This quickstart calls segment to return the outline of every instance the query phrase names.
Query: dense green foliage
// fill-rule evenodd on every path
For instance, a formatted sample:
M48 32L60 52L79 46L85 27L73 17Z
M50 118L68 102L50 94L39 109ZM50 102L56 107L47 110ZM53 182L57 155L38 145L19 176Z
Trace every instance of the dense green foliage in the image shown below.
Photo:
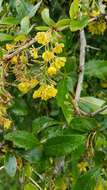
M38 190L106 190L107 188L107 94L107 16L106 9L107 1L98 0L70 0L72 1L62 0L0 0L0 94L0 186L0 190ZM82 84L80 84L80 97L76 100L77 89L81 73L83 76ZM86 44L85 45L85 55L84 52L84 44L80 37L81 33L85 35ZM81 52L85 57L85 65L81 66ZM51 53L46 56L46 52ZM62 46L57 47L58 43Z

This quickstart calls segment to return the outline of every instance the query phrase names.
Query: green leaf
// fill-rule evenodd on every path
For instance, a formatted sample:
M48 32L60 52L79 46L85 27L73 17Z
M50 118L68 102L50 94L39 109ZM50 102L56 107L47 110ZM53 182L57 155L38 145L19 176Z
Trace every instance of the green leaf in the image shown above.
M16 99L14 103L13 104L10 109L12 112L13 113L16 115L20 116L24 116L28 114L28 108L26 102L22 99Z
M35 6L31 6L30 10L29 8L29 12L28 16L31 18L35 15L38 9L39 9L42 2L42 0L40 0Z
M62 107L63 103L64 105L65 97L66 95L68 90L67 87L67 79L63 79L63 80L59 82L57 89L58 89L58 92L56 97L58 105L61 107Z
M2 6L3 0L0 0L0 13L2 10Z
M107 78L107 60L93 60L95 59L91 60L88 62L87 63L85 67L85 75L89 76L90 77L97 77L97 78L106 80Z
M49 12L49 9L47 8L45 8L41 13L42 18L45 23L50 26L52 26L56 23L50 18Z
M78 146L82 146L80 145L84 144L84 138L85 140L84 136L78 135L65 135L63 136L59 136L48 139L45 145L44 146L44 151L47 156L59 156L66 155L74 151L80 147Z
M80 106L81 108L83 104L84 106L85 104L86 108L88 107L90 110L91 111L95 111L100 108L105 104L105 101L104 100L93 97L89 96L91 97L81 97L80 100Z
M72 120L74 116L74 113L72 105L69 101L64 101L63 105L61 107L63 113L66 120L69 125Z
M17 25L19 23L19 19L14 17L5 17L0 20L0 24L5 25Z
M31 183L27 183L29 184L24 184L24 190L39 190Z
M7 173L10 177L14 177L16 173L17 168L17 164L15 156L11 155L7 155L5 160L5 164L3 165L5 165L5 169Z
M38 142L38 141L34 135L26 131L17 131L9 133L4 136L5 140L12 141L14 145L20 148L31 149L35 148L37 146Z
M0 33L0 41L12 41L13 39L13 37L9 34L4 33Z
M70 19L63 19L59 20L55 25L55 28L59 29L57 30L62 30L68 27L70 23Z
M81 186L82 188L82 190L87 190L85 189L89 190L93 190L95 186L98 175L99 177L100 171L100 170L95 168L91 170L82 175L77 179L75 184L73 190L81 190Z
M49 27L47 26L39 26L35 27L36 30L41 31L45 31L49 30Z
M42 156L42 150L38 148L28 151L24 152L26 153L22 153L22 156L23 158L31 163L36 163L40 161Z
M42 0L40 1L34 6L31 4L23 0L18 0L20 1L16 1L16 10L20 19L21 19L26 16L29 16L29 18L32 18L36 13L40 6L42 2Z
M71 4L69 12L70 18L73 19L77 18L79 11L79 0L74 0Z
M83 29L83 28L87 26L88 22L88 17L84 16L83 16L79 19L81 20L71 20L70 25L70 29L72 32Z
M37 132L37 131L45 128L51 126L58 124L58 121L57 121L50 117L44 116L40 116L42 117L39 117L34 120L33 120L32 124L33 132Z
M71 122L70 127L71 125L71 129L74 129L72 130L77 131L83 133L88 133L92 130L96 128L97 124L96 120L92 118L85 118L75 117Z
M30 21L28 16L25 16L21 21L21 33L24 34L28 34L30 29Z

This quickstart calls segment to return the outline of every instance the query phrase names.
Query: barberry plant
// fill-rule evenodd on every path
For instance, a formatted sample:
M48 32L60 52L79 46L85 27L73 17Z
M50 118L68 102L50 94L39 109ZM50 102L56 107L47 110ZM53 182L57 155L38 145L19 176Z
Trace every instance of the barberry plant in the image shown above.
M28 0L0 0L0 14L1 18L0 23L0 156L0 190L37 190L107 190L107 134L106 130L107 126L107 53L107 0L73 0L69 1Z

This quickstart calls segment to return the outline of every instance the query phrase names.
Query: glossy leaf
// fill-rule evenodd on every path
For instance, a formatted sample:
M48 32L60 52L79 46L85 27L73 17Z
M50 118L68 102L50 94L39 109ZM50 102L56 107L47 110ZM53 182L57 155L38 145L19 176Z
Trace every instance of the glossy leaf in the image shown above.
M17 132L13 132L6 134L4 138L6 139L4 140L12 141L14 145L20 148L31 149L36 147L38 143L38 141L34 135L26 131L15 131Z
M59 156L66 155L74 151L80 147L78 146L82 146L80 145L84 144L84 136L78 135L66 135L62 136L59 136L48 139L44 147L44 151L47 156Z

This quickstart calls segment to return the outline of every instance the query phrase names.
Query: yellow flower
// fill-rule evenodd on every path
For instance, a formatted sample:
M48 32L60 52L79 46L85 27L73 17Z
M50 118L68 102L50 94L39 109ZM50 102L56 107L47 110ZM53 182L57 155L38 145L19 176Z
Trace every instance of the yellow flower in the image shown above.
M1 103L0 104L0 116L2 116L6 114L6 110L7 110L6 106Z
M39 89L35 91L34 90L33 97L34 99L39 98L41 98L43 100L47 100L51 98L56 96L57 92L57 89L52 85L48 85L44 84L42 85L41 85Z
M51 33L49 32L38 32L35 37L35 40L40 44L44 45L50 42L51 38Z
M27 93L30 89L30 84L27 80L26 82L22 82L18 84L18 88L23 94Z
M12 125L12 121L6 118L3 120L3 123L4 129L8 129L11 128Z
M10 51L11 50L14 48L14 45L10 44L6 44L6 50Z
M30 50L30 53L33 58L36 59L38 58L38 52L36 48L34 48Z
M106 22L104 21L100 21L98 22L94 22L89 24L88 28L89 32L93 33L91 34L95 34L99 35L104 33L107 27L106 26Z
M34 88L36 86L38 86L36 85L40 82L36 79L31 79L30 82L30 88Z
M62 43L58 44L55 44L57 45L53 48L53 52L57 54L60 54L61 53L64 46L64 44Z
M17 85L19 86L17 86L20 91L24 94L26 93L37 85L39 82L37 79L30 79L32 80L22 82Z
M66 58L64 57L58 57L60 58L56 58L53 64L56 68L57 69L61 69L59 68L64 67L66 60Z
M56 74L57 71L55 67L54 66L50 66L48 69L48 73L50 76Z
M42 59L43 57L44 61L48 62L52 60L54 57L54 53L50 51L46 51L42 54Z
M89 167L89 166L88 162L79 162L81 163L77 163L79 164L77 165L80 172L86 172L87 171L87 167Z
M11 61L12 64L17 64L18 63L17 56L13 56L15 57L12 57L10 61Z
M100 15L100 11L98 10L93 10L91 14L91 16L96 17Z

